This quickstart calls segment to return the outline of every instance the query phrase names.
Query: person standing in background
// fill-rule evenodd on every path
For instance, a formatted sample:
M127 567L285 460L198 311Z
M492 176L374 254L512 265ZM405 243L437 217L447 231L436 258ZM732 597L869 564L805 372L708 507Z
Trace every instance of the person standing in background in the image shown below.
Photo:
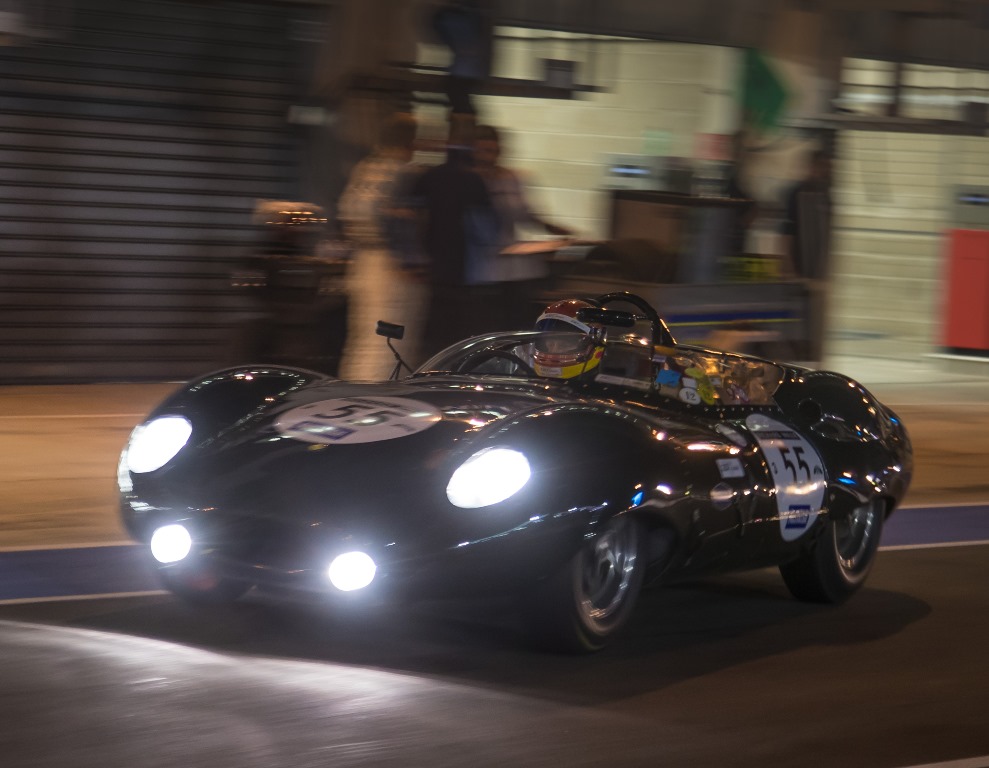
M736 202L732 208L732 226L729 239L727 256L732 259L746 253L747 234L759 213L758 203L748 187L746 160L748 151L744 131L738 131L731 138L731 159L724 187L724 196Z
M475 115L476 111L473 99L478 85L490 75L494 36L494 26L490 0L445 0L438 4L431 17L431 26L436 37L449 49L451 57L448 73L446 91L452 114L461 115Z
M809 168L805 178L790 189L785 199L781 233L783 237L784 251L789 257L789 265L793 275L805 283L807 306L806 344L800 355L804 362L821 363L824 352L824 332L827 307L826 303L830 273L830 250L832 219L832 202L831 197L832 163L830 153L822 149L812 152Z
M408 234L413 228L406 225L408 213L403 194L416 170L412 164L417 127L414 117L405 113L396 113L385 122L378 148L355 167L338 204L338 219L355 250L347 277L350 306L348 314L348 333L340 369L341 378L377 380L387 379L394 366L394 357L382 339L375 334L377 320L404 325L406 330L400 349L409 360L416 357L426 299L424 283L415 277L414 237Z
M518 227L523 226L538 227L553 235L570 237L571 231L565 227L554 224L536 215L527 201L523 183L517 174L500 163L502 144L500 132L494 126L482 125L476 128L473 142L475 167L486 185L497 219L498 252L519 240ZM495 320L501 330L524 328L531 322L532 305L538 298L539 289L548 275L548 268L540 255L508 255L503 253L494 257L492 276L497 286L497 314Z
M415 179L411 197L418 212L430 299L422 347L423 354L427 357L468 336L494 330L493 322L497 309L491 274L497 247L497 223L486 184L473 166L472 147L474 124L472 115L452 114L450 120L450 131L445 162L426 170Z

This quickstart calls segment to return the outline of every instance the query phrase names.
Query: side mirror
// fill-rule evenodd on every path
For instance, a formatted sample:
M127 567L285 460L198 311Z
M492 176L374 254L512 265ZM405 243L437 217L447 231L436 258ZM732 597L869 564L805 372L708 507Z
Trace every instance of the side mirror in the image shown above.
M392 339L400 340L403 338L405 329L403 325L394 324L379 320L377 323L376 332L377 335Z

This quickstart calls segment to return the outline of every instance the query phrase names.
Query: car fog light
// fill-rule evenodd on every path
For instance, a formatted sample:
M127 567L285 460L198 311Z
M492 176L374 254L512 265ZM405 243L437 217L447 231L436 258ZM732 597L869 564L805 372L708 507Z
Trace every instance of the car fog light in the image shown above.
M164 564L177 562L183 559L190 553L192 546L192 539L190 533L184 526L177 524L162 526L153 532L150 543L151 552L155 559Z
M355 551L339 555L332 562L328 570L328 576L333 586L342 591L353 591L367 587L375 577L376 565L371 557L363 552Z

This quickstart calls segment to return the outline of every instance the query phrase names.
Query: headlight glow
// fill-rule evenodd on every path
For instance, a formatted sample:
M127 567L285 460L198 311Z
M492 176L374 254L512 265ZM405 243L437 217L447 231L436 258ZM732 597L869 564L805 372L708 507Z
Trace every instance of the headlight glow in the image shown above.
M121 454L118 462L117 475L118 488L121 493L130 493L134 490L129 470L127 457L129 452L125 449Z
M152 555L155 559L164 564L177 562L185 558L192 549L192 539L190 533L184 526L177 524L170 524L155 530L151 538L150 545Z
M376 565L371 557L364 552L354 551L339 555L332 562L328 570L328 576L332 584L338 589L346 592L358 590L366 587L373 581L376 571Z
M186 444L192 432L192 424L182 416L164 416L139 426L133 432L126 451L128 469L134 473L147 473L160 468L173 458Z
M471 456L453 473L446 490L449 501L459 508L478 508L492 505L508 499L524 487L531 475L530 463L521 452L506 448L487 448Z

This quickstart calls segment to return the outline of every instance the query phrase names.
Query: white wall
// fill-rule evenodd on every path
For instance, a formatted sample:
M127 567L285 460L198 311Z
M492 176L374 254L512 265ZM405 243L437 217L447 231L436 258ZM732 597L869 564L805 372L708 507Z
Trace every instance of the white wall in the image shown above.
M958 137L843 130L839 140L835 184L835 231L833 239L834 275L832 297L831 335L835 340L832 351L914 357L934 350L939 327L943 232L948 225L949 188L956 180L951 156Z
M573 100L559 100L485 96L477 99L480 120L502 129L505 135L505 164L525 174L534 207L548 217L570 227L586 237L597 238L607 235L607 195L602 189L606 153L693 155L696 133L731 133L737 125L737 103L734 91L738 52L734 49L683 44L618 40L595 45L597 77L592 84L604 89ZM587 56L588 47L563 40L558 44L525 40L498 43L495 76L541 79L543 59ZM440 123L443 118L442 109L420 109L425 122ZM442 64L442 53L425 47L419 60ZM542 32L512 29L511 35L546 35Z
M950 226L948 204L954 184L989 184L989 138L842 130L838 141L835 168L835 221L829 352L913 358L938 349L941 316L944 231ZM692 156L697 133L732 133L738 124L737 86L740 52L733 49L661 42L617 41L597 45L599 79L592 83L605 89L572 101L479 97L480 118L506 131L506 163L527 174L535 208L588 237L605 237L607 194L601 191L605 154L650 152ZM775 200L800 174L812 142L793 132L774 144L774 151L749 155L754 190L763 200ZM587 51L565 40L555 44L523 40L499 45L496 75L540 79L542 58L578 58ZM890 80L891 64L846 60L845 93L872 100L873 110L879 112ZM782 75L796 90L818 78L817 69L792 57L776 61ZM444 108L420 108L424 120L438 136L443 132ZM918 69L910 83L920 85L947 76L933 68ZM425 46L419 60L442 65L443 51ZM963 82L970 87L983 86L984 77L969 74ZM930 117L929 109L912 106L913 117ZM514 28L511 35L528 34ZM950 116L940 108L937 117Z

